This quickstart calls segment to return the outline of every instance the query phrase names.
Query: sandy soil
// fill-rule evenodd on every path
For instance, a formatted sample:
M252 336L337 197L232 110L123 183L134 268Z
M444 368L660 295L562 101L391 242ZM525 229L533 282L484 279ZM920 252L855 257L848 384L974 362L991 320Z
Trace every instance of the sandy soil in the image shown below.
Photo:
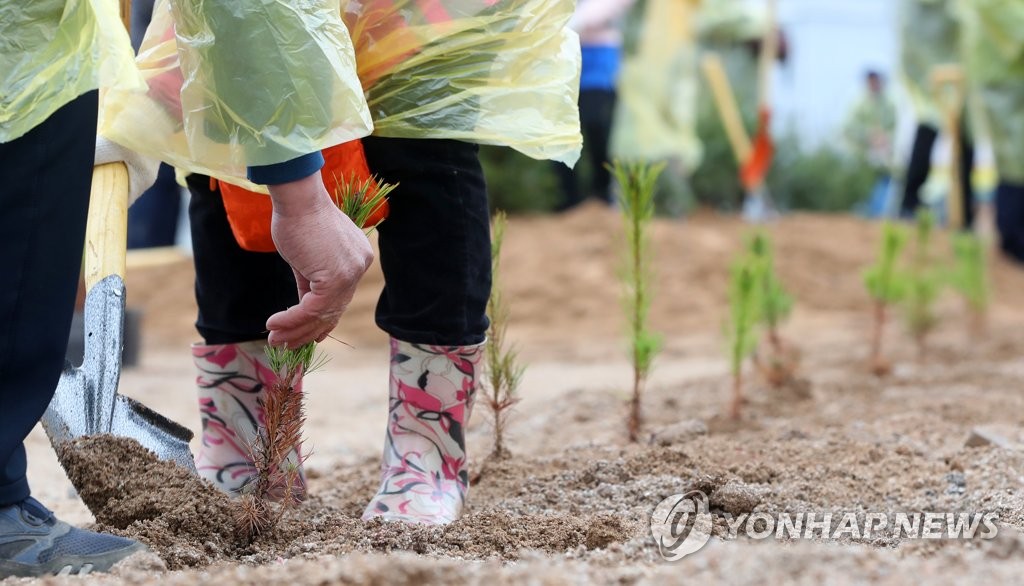
M509 439L513 460L484 468L464 519L446 528L405 527L357 520L373 491L386 411L386 348L371 319L380 273L368 277L336 336L355 346L324 345L333 360L308 380L311 499L286 519L279 536L232 548L179 529L159 533L99 518L107 527L147 539L161 558L140 556L111 576L87 578L89 584L204 583L383 584L462 583L656 583L701 580L711 583L962 583L1018 581L1024 566L1024 493L1024 271L997 261L993 277L996 301L987 337L970 338L960 302L951 293L941 301L942 320L925 363L919 363L905 333L895 323L886 340L897 368L882 381L866 373L867 303L860 276L872 253L878 227L847 217L795 216L773 224L781 277L797 299L797 310L783 334L801 348L808 395L768 389L751 379L744 421L736 426L722 418L729 388L721 334L727 267L746 227L732 218L710 216L656 225L658 285L651 319L667 339L644 401L648 421L641 444L625 442L625 406L631 375L623 350L616 272L617 216L589 206L562 218L515 218L508 229L504 282L513 315L512 334L528 367ZM187 345L192 339L191 269L184 264L132 273L128 300L146 313L142 366L123 375L122 390L193 429L198 428ZM1000 535L991 541L855 539L838 542L727 540L726 514L796 512L962 511L998 513ZM703 550L675 564L662 562L647 525L654 507L666 496L695 489L708 493L717 536ZM28 441L36 495L70 522L95 522L59 467L39 429ZM471 455L488 453L491 430L481 409L468 429ZM145 500L146 511L182 509L170 490ZM82 583L81 579L0 581L7 585ZM136 481L112 485L125 499L141 491ZM139 467L137 461L125 456L121 465ZM973 431L989 440L967 442ZM190 523L179 514L171 528Z

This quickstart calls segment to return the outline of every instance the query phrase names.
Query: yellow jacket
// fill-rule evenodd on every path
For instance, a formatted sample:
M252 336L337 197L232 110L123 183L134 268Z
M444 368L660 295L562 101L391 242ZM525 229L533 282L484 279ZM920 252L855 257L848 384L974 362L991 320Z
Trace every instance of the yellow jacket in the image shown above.
M120 20L116 0L0 0L0 142L9 142L25 134L79 95L101 87L140 88L143 83L135 67L128 36Z

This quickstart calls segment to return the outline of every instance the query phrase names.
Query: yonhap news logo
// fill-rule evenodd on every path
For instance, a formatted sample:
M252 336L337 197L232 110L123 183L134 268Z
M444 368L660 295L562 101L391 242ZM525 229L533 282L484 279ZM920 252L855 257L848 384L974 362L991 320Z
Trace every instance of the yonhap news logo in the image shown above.
M710 512L708 497L702 491L693 491L670 496L657 505L651 517L651 532L658 546L661 556L668 561L676 561L699 550L707 543L711 536L713 518Z
M998 535L998 518L996 512L827 512L768 513L764 512L737 515L721 514L727 528L723 539L732 540L742 536L755 540L769 539L870 540L881 538L900 539L931 539L990 540ZM701 549L710 539L714 520L707 495L699 490L667 497L656 506L651 517L651 533L665 561L676 561Z

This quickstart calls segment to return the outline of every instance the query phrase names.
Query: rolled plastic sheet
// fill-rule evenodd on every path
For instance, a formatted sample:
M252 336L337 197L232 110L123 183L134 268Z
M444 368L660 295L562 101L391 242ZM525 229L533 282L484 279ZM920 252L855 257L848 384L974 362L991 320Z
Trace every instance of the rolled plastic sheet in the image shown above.
M159 0L137 60L150 89L145 95L111 91L102 103L101 131L106 137L184 169L252 188L244 178L245 165L277 162L365 135L371 130L380 137L445 138L509 146L532 157L574 163L581 149L577 102L580 61L579 38L566 26L574 5L571 0L353 0L341 6L320 2L307 15L268 1L259 4L284 11L271 31L257 26L257 13L237 13L238 8L208 8L210 1ZM252 23L252 32L237 32L244 22Z
M127 33L120 19L117 2L109 0L33 0L0 2L0 128L0 142L8 142L23 135L78 96L99 87L114 87L127 90L141 90L144 83L133 65L133 57Z

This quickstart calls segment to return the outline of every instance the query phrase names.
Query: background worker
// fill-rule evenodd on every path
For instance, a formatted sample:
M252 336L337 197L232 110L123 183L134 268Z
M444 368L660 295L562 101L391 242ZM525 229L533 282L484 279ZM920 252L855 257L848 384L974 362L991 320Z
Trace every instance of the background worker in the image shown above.
M942 117L931 78L932 70L937 65L963 64L963 46L961 18L957 9L958 0L901 0L899 8L901 38L900 59L904 84L910 97L917 123L910 158L907 164L904 190L900 207L900 216L911 218L921 204L921 191L931 171L932 152L940 130ZM975 152L972 137L965 120L962 114L960 160L949 164L960 164L961 192L963 197L964 229L972 228L975 213L975 202L972 178ZM974 74L968 67L967 74L970 78Z

